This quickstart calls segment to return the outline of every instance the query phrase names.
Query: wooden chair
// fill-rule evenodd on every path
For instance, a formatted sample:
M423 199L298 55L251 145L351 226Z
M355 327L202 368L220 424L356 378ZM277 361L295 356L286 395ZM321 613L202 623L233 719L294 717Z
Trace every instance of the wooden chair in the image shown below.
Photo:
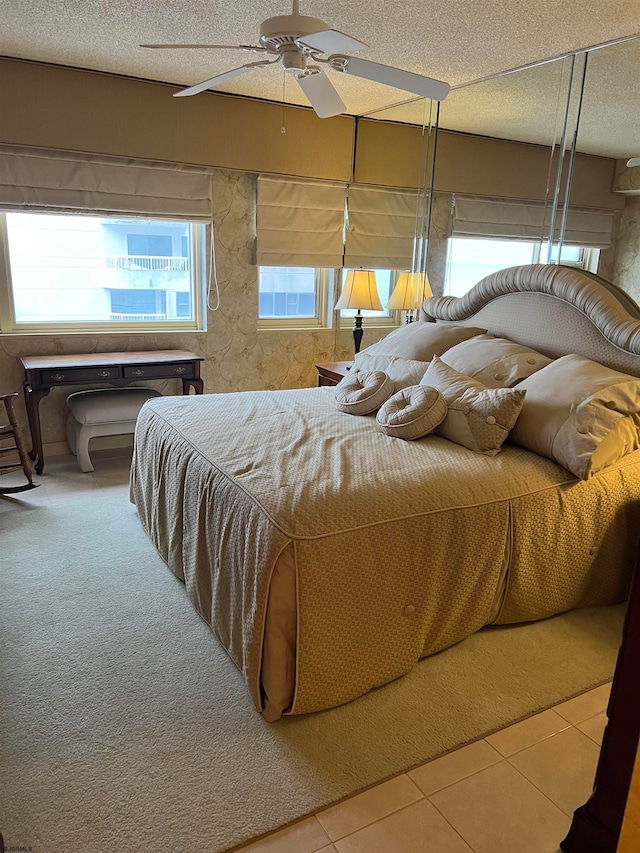
M18 456L12 462L0 465L0 475L22 470L27 480L26 484L4 488L0 487L0 495L17 493L35 488L40 484L33 483L31 467L25 445L18 429L14 408L14 398L19 397L18 393L0 395L0 401L4 406L9 423L0 425L0 458L9 455ZM6 438L14 442L5 447Z

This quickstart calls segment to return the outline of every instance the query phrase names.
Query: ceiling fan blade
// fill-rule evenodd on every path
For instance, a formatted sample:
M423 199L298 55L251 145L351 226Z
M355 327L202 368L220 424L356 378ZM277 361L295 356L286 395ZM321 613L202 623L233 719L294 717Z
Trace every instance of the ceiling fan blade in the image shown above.
M628 160L626 165L630 168L638 166L640 166L640 157L635 157Z
M178 92L174 93L174 97L186 97L198 94L214 86L235 78L244 74L259 66L273 64L268 60L247 64L215 76L205 81Z
M328 54L337 52L358 50L368 46L367 44L348 35L339 31L331 29L328 29L296 39L296 43L302 46L310 48L321 53Z
M315 111L320 118L325 118L345 113L346 107L331 82L321 70L318 69L309 74L295 77Z
M149 49L227 49L264 52L267 48L251 45L230 45L208 44L141 44L139 47Z
M329 57L330 67L337 71L359 77L407 91L425 98L441 101L448 95L451 87L447 83L417 74L359 58L337 55L333 55Z

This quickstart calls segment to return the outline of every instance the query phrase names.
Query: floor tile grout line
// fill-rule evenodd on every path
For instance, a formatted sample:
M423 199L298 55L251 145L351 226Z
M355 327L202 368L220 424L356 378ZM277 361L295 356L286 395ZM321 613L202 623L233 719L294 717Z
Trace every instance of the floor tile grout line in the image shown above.
M461 782L471 778L485 771L491 767L493 767L507 760L504 756L499 755L499 759L483 767L444 785L443 786L432 791L428 794L421 792L424 798L428 799L432 796L453 786ZM432 762L426 762L423 766L427 766ZM435 761L439 759L431 759ZM461 747L463 750L465 747Z
M418 798L409 803L406 803L394 809L386 814L372 820L361 826L357 829L347 833L335 839L330 839L330 843L335 844L336 841L340 841L347 837L392 815L420 801L429 798L421 790L417 784L410 779L419 794ZM328 806L312 814L322 826L321 821L319 821L318 815L327 810L349 802L362 794L380 787L390 780L386 780L373 786L362 792L354 794L334 806ZM395 779L403 775L408 776L407 771L391 778ZM327 833L327 831L323 826L323 830Z
M477 853L476 849L449 820L432 800L428 796L427 799L433 807L443 819L452 829L461 840L475 853Z
M564 732L571 728L575 728L577 727L567 722L567 725L557 731L543 737L529 744L514 751L507 756L501 754L502 759L508 759L525 751L528 749L554 737L559 734ZM492 748L499 752L496 746ZM490 744L488 745L492 746L494 745ZM506 729L502 731L508 730Z
M362 830L372 826L383 821L390 816L410 807L423 800L429 803L438 813L456 834L470 849L476 853L475 849L463 837L460 833L446 818L428 796L422 796L419 799L383 816L336 840L330 843L335 846L336 841L342 841L355 835Z
M327 840L319 847L314 849L313 853L317 853L325 848L330 845L333 847L333 843L332 839L330 839L326 830L322 825L315 814L311 817L315 818L316 823L318 824L321 830L325 835Z
M571 819L575 811L575 808L570 814L561 806L548 794L539 787L534 781L530 779L518 768L509 762L510 766L527 782L531 785L567 817ZM576 808L583 805L581 802Z

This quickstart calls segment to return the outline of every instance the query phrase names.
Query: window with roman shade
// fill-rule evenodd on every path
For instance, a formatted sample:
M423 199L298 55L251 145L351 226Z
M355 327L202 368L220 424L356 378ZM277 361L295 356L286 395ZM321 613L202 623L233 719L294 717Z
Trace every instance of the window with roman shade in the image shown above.
M455 237L492 238L533 241L547 241L551 218L551 207L540 202L519 200L470 197L456 195L453 210L452 230ZM569 246L604 249L611 245L614 216L614 211L578 209L569 207L563 243ZM560 238L560 213L555 225L554 243Z
M118 214L210 223L212 213L211 168L46 149L0 145L0 210L12 210L104 215Z
M64 331L174 331L204 328L203 295L205 225L212 222L212 168L40 148L0 145L0 324L2 331L12 333Z
M415 191L396 190L360 185L350 185L348 191L344 267L349 268L363 267L370 269L410 270L413 264L415 235L421 231L422 197Z
M345 205L345 184L336 182L307 181L276 176L260 175L257 182L257 222L256 262L260 266L326 268L335 268L342 266Z

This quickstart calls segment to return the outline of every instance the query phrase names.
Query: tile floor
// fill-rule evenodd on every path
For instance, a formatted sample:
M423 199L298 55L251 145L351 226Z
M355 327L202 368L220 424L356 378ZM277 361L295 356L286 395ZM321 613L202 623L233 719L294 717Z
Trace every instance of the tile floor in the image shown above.
M242 848L238 853L473 853L556 853L569 827L573 810L586 801L591 793L605 722L610 685L605 685L414 769Z
M569 827L574 809L585 802L591 792L606 718L605 711L611 685L605 685L401 775L250 844L236 853L474 853L556 853ZM48 460L38 489L10 498L0 499L0 511L11 511L13 501L36 504L78 499L85 491L100 488L126 490L130 455L126 449L92 452L96 472L82 475L71 456L59 456ZM5 476L3 486L13 475Z

